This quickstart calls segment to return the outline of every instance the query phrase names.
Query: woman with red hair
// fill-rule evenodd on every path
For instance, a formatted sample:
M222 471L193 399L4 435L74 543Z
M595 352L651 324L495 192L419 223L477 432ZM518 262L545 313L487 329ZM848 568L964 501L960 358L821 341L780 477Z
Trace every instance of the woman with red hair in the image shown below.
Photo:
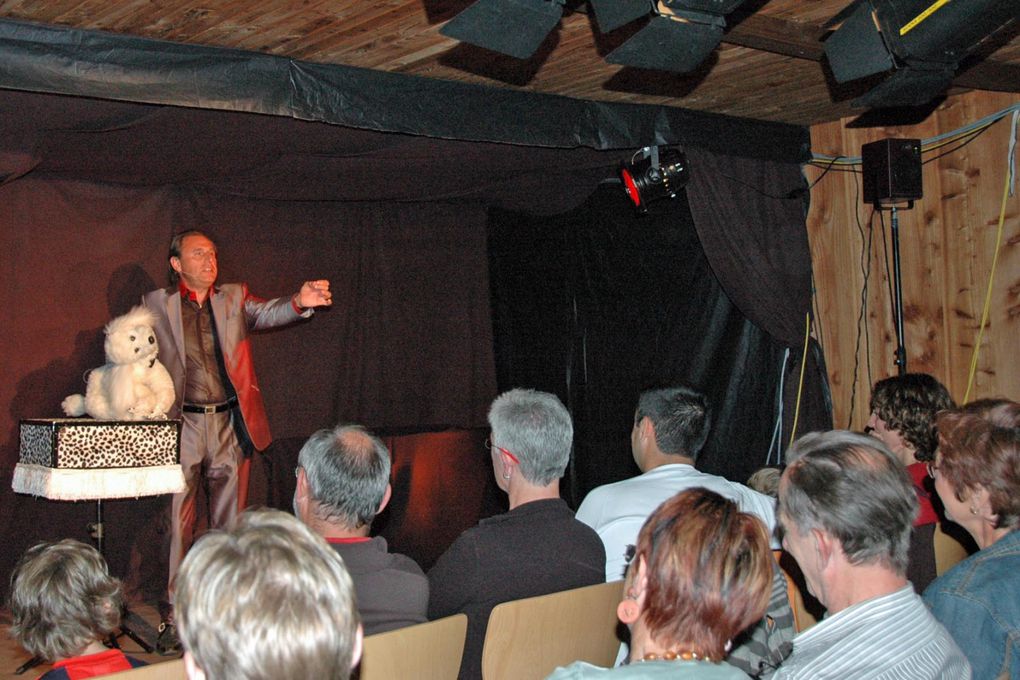
M924 592L924 599L934 615L952 635L971 663L974 678L1020 678L1020 557L1020 403L1004 400L983 400L959 409L940 413L937 419L939 443L936 459L930 466L936 489L945 507L946 516L971 533L980 550L934 581Z
M580 661L555 671L548 680L566 680L609 677L616 679L661 678L732 680L747 678L743 672L723 661L734 637L763 617L770 597L773 571L769 539L764 524L754 516L740 511L735 503L705 488L695 488L680 493L661 504L642 526L626 578L625 597L618 607L618 618L631 629L630 658L628 664L607 670Z

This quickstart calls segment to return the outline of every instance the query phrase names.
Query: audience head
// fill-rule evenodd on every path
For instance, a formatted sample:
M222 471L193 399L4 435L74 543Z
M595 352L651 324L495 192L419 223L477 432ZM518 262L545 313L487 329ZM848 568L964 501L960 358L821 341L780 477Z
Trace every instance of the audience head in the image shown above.
M214 680L278 680L290 678L325 678L346 680L360 657L362 635L353 586L342 560L323 539L291 515L273 510L243 512L229 532L211 532L196 542L184 560L177 579L175 606L178 629L185 651L185 664L190 678Z
M627 581L628 598L621 602L618 612L621 620L631 626L638 643L634 645L637 654L648 647L644 635L664 650L697 653L700 657L720 660L728 650L728 643L742 631L763 617L770 599L772 576L772 558L767 530L761 521L749 513L741 512L734 502L704 488L694 488L682 492L664 502L647 519L639 534ZM640 631L632 625L640 620Z
M764 467L754 472L748 480L747 485L750 488L761 493L775 498L778 494L779 484L782 472L779 468L773 467Z
M367 527L389 499L391 466L389 453L384 442L359 425L340 425L330 431L325 429L315 432L303 446L298 456L299 480L295 498L296 514L307 522L309 514L322 522L343 526L351 530Z
M982 543L975 533L976 523L988 521L994 529L1020 529L1020 403L1006 400L982 400L960 408L940 413L937 419L939 442L937 461L933 467L936 488L945 505L947 516L969 530Z
M647 418L654 437L653 441L659 453L686 457L696 462L708 437L711 420L706 398L701 394L685 387L672 387L645 391L640 395L635 413L635 423L632 441L636 462L644 471L645 467L639 459L643 420Z
M947 389L933 376L923 373L912 373L887 378L876 383L873 388L870 400L871 413L866 431L879 439L906 465L933 460L937 441L935 426L935 417L938 412L953 407L953 402Z
M122 597L120 582L109 575L106 562L95 548L75 540L66 539L55 543L42 543L31 548L23 555L12 574L9 604L12 618L11 634L29 653L51 662L80 655L89 644L105 639L117 628L121 619Z
M794 556L808 577L808 571L793 543L795 536L810 540L815 529L837 540L848 563L852 565L880 565L900 576L905 576L912 523L918 511L918 502L908 472L880 441L866 435L836 430L805 435L795 442L787 452L787 467L781 479L778 500L779 521L786 531L784 545Z
M494 458L501 455L512 457L525 481L532 485L543 487L562 477L569 459L572 445L573 427L569 412L555 395L529 389L514 389L502 394L494 400L488 414L488 420L492 431L491 446Z

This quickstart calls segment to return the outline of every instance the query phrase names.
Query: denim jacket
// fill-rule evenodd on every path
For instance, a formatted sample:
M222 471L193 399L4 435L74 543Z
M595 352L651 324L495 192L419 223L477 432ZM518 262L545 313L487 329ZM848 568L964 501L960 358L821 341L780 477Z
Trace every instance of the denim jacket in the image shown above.
M1020 530L1014 530L993 544L964 560L934 582L925 590L923 598L935 617L945 626L970 661L975 680L1006 678L1020 680Z

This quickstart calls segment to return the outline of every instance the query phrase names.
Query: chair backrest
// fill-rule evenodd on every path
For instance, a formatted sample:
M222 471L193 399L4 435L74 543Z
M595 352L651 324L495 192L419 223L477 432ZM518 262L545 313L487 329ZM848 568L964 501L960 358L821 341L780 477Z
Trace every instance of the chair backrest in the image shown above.
M511 678L515 680L544 679L556 668L580 660L600 666L613 666L621 642L616 634L618 622L616 613L623 591L623 581L615 581L551 594L503 603L496 606L490 614L482 655L482 676L487 680Z
M182 658L169 661L164 661L137 668L108 675L103 677L112 680L186 680L186 672Z
M466 635L467 617L461 613L444 618L365 637L359 676L360 680L391 680L397 678L414 678L418 680L456 680L461 662Z
M942 521L935 525L933 540L936 568L936 574L940 576L967 557L976 546L973 545L965 531L957 525L946 527L950 530L945 532Z

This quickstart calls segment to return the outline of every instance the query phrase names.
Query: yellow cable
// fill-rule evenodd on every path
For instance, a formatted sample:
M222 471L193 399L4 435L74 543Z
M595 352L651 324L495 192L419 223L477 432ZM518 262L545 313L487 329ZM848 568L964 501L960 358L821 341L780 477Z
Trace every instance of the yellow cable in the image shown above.
M1010 174L1007 168L998 224L996 242L981 319L973 350L967 385L963 401L964 404L968 403L976 374L979 352L984 330L989 314L995 273L1004 227L1004 220L1010 182Z
M795 413L792 426L790 440L790 444L794 443L799 416L799 412L802 396L803 383L804 379L808 346L810 327L810 314L808 311L805 316L805 326L804 349L802 358L795 409Z

